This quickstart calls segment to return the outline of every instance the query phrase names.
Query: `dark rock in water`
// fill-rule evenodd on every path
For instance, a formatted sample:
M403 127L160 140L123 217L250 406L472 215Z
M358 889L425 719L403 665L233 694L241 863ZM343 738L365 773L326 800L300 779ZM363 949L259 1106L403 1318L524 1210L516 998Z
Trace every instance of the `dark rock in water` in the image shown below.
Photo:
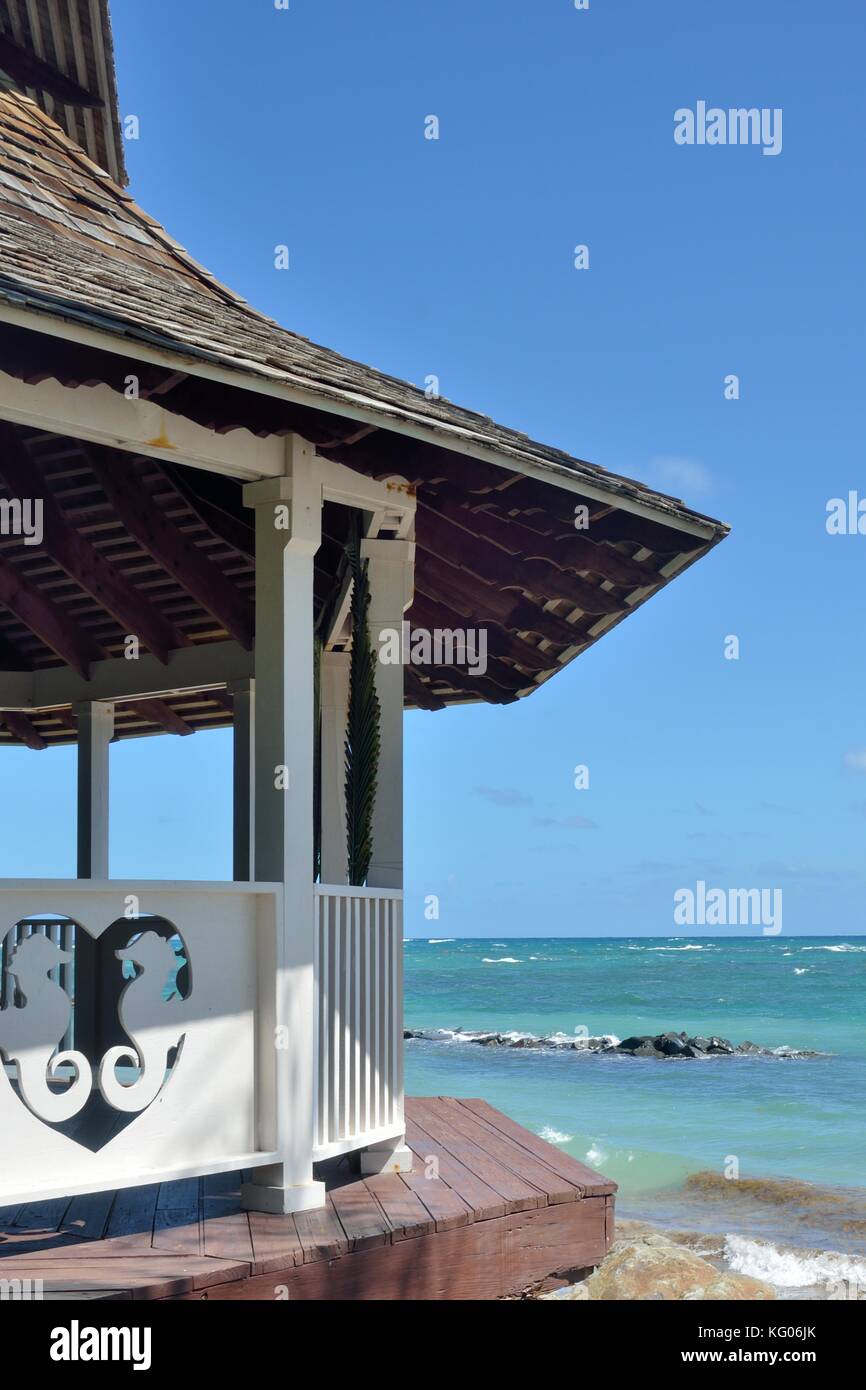
M700 1036L696 1036L688 1040L689 1044L696 1054L706 1054L710 1052L711 1044L710 1039Z
M404 1040L420 1038L422 1035L421 1031L404 1028L403 1035Z
M735 1049L733 1045L728 1040L715 1036L710 1039L710 1043L709 1052L714 1053L733 1054Z
M769 1055L768 1050L749 1041L744 1041L734 1049L737 1054L746 1055Z
M686 1034L679 1034L667 1033L654 1038L654 1048L665 1056L681 1056L687 1054Z
M637 1049L647 1044L651 1044L655 1041L651 1035L645 1035L643 1036L633 1036L623 1040L613 1049L619 1052L636 1052Z
M484 1037L474 1039L475 1042L482 1046L504 1046L508 1045L508 1040L498 1033Z

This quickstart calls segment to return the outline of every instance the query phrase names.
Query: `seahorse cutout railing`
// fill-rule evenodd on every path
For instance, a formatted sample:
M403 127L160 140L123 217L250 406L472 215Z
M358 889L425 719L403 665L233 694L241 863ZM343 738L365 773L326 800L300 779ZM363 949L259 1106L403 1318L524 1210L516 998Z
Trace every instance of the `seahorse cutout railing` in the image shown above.
M65 990L49 977L49 972L72 961L72 956L42 934L34 934L20 942L11 953L7 969L15 978L26 1003L19 1009L10 1004L0 1014L0 1048L15 1065L21 1097L34 1114L48 1123L60 1123L73 1117L84 1107L91 1093L92 1069L86 1057L77 1051L55 1052L67 1031L72 1013L72 1004ZM51 1089L50 1081L59 1082L59 1068L70 1064L75 1070L75 1079L63 1089Z
M121 1045L110 1048L100 1063L98 1082L100 1091L107 1103L122 1112L137 1113L152 1103L164 1085L169 1053L183 1041L179 1029L184 1002L176 992L168 1001L164 996L165 985L181 963L170 943L154 931L145 931L127 947L114 953L120 961L133 961L143 972L127 984L121 995L119 1010L121 1022L135 1046ZM125 1085L118 1080L116 1069L121 1064L140 1068L141 1074L133 1084Z

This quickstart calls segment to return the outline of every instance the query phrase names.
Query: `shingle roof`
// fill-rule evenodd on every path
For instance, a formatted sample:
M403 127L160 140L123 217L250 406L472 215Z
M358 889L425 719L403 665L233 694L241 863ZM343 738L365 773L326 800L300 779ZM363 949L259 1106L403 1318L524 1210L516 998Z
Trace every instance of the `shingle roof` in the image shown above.
M385 429L391 424L424 429L430 438L460 452L478 448L495 452L505 461L544 467L554 481L557 473L583 478L614 494L636 498L676 524L677 519L707 524L707 534L724 535L728 528L635 481L617 476L440 398L433 399L411 385L346 358L285 329L241 299L206 271L156 222L75 147L40 109L18 94L0 92L0 298L64 317L78 319L112 334L171 349L186 357L218 363L250 378L310 393L327 409L346 414L361 409L376 413Z
M35 74L24 61L25 79L17 72L8 74L9 80L25 90L97 164L121 183L127 182L120 123L108 0L15 0L0 0L0 40L9 46L10 66L20 68L20 55L32 55ZM91 97L91 105L81 105L75 98L74 87L80 87ZM44 80L66 96L65 85L73 87L66 101L40 84ZM71 84L51 81L52 72L71 79ZM0 54L0 69L5 68Z

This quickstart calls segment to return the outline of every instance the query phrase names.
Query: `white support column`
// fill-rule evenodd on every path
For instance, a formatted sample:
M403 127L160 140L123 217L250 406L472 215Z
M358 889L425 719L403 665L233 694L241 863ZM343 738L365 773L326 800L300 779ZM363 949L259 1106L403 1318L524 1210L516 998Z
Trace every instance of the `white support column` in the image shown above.
M372 886L403 888L403 700L404 669L402 663L377 661L376 687L381 709L381 749L373 828L373 854L367 883ZM364 540L361 546L361 556L369 561L370 600L369 621L372 647L377 656L381 649L380 635L386 631L396 632L401 639L404 616L413 598L415 542L396 540Z
M403 889L403 737L404 669L402 663L376 661L376 687L381 710L381 746L373 829L373 853L368 879L368 885ZM379 639L386 630L397 633L402 651L402 623L413 598L415 543L407 540L363 540L360 554L367 559L371 598L369 614L371 645L377 654L383 649ZM360 1153L361 1174L411 1171L413 1156L402 1135L383 1144L369 1147ZM402 1014L402 947L401 943L395 1004Z
M324 652L322 659L321 686L322 723L321 744L321 880L323 884L342 885L348 883L345 786L345 748L349 687L350 657L347 652Z
M283 1213L320 1207L325 1201L324 1184L313 1181L315 1050L313 834L314 558L321 542L322 491L311 446L294 435L287 440L287 476L247 485L243 498L256 514L256 603L255 874L258 881L280 881L284 886L275 965L274 1113L263 1113L261 1143L282 1155L279 1164L255 1171L253 1181L243 1187L243 1201L248 1208Z
M110 703L85 702L74 706L78 727L77 816L78 878L107 879L109 875L109 745L114 733L114 705Z
M255 679L233 682L228 688L233 698L234 711L233 728L233 878L235 882L254 881L255 874Z
M115 708L113 704L89 701L73 705L78 731L77 800L77 878L105 880L109 878L109 747L114 731ZM118 1003L120 990L115 979L113 987L100 978L96 942L90 935L75 928L75 990L74 1037L76 1050L94 1058L100 1056L101 1021L109 1010Z

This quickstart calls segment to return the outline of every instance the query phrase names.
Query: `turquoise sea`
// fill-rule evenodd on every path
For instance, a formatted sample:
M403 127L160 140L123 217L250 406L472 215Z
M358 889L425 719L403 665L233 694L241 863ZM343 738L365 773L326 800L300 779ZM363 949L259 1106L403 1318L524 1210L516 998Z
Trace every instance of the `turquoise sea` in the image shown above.
M406 1092L484 1097L527 1127L618 1181L617 1213L695 1233L695 1243L724 1252L727 1264L775 1283L793 1298L820 1287L823 1296L852 1297L846 1286L866 1287L866 938L825 938L413 939L406 942L406 1025L435 1035L406 1042ZM584 1029L592 1036L685 1032L820 1053L810 1058L736 1056L661 1061L549 1048L482 1047L472 1036L492 1032L532 1038L569 1037Z

